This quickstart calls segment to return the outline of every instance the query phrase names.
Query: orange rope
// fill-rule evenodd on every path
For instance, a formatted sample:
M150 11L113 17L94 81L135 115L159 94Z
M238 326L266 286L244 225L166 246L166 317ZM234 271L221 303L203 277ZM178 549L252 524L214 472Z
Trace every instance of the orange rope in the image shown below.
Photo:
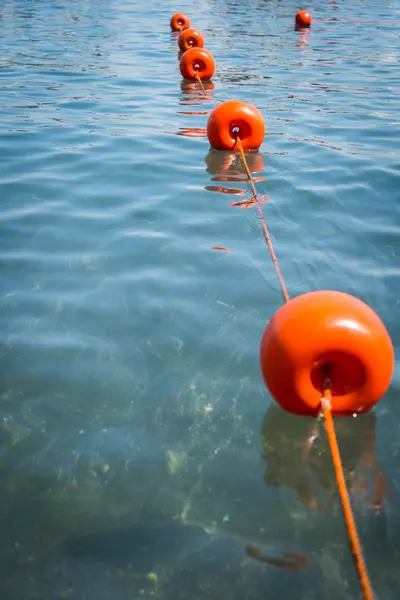
M356 527L346 483L334 426L331 410L331 392L329 386L326 386L321 400L321 404L325 420L327 434L335 472L338 488L343 510L349 538L354 556L365 600L374 600L374 596L367 569L363 556L362 550Z
M332 397L329 385L324 385L324 392L321 402L322 410L325 418L326 428L330 449L334 466L339 493L343 509L345 521L349 538L356 563L365 600L374 600L373 592L365 562L363 557L362 550L358 535L347 488L333 421L331 410L331 401ZM262 224L264 234L282 289L283 295L286 302L290 301L287 290L273 247L265 220L261 203L256 190L254 181L246 160L241 140L238 136L236 141L245 170L247 176L249 180L254 200L258 208Z
M259 212L265 239L277 274L282 290L285 302L289 301L289 296L285 282L280 270L279 264L276 256L274 250L265 219L261 203L256 190L254 181L246 160L240 138L238 136L236 140L244 167L251 186L253 197L257 205Z
M200 76L197 70L196 69L195 74L196 78L204 94L206 94L206 91L204 87Z

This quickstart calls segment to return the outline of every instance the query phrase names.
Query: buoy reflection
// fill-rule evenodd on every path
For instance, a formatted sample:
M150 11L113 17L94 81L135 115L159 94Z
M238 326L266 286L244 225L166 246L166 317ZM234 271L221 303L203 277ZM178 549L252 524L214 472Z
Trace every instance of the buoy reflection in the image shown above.
M225 182L247 182L248 179L244 170L239 153L235 152L224 152L210 149L205 158L206 167L206 171L212 175L211 180ZM264 158L262 154L258 152L248 151L245 154L249 168L252 174L262 172L264 168ZM263 181L267 178L264 176L254 177L254 181Z
M214 94L211 93L215 86L211 80L207 80L202 82L204 88L207 94L205 94L197 81L181 80L181 90L182 94L179 100L179 104L185 106L203 106L205 102L214 101ZM210 110L198 112L188 112L176 111L180 114L209 115L211 112L211 108Z
M322 423L313 418L299 417L286 412L274 403L266 414L262 429L263 460L267 463L264 478L267 485L275 487L286 487L292 490L307 508L330 511L337 499L337 485L328 443ZM352 502L364 513L372 509L376 515L382 512L385 502L389 502L394 488L379 467L375 457L376 425L376 413L369 412L354 418L337 419L335 423L338 441L342 454L342 460Z

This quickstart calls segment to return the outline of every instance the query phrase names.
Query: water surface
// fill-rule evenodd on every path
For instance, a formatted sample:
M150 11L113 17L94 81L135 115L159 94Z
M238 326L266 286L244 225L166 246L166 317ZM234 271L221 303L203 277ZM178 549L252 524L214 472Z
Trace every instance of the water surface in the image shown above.
M307 456L304 449L314 422L285 415L274 405L261 379L258 361L259 342L266 323L282 303L281 291L265 245L256 208L231 207L250 193L237 156L211 152L204 131L209 113L218 101L235 98L255 104L263 114L267 133L259 154L248 159L260 193L269 196L263 207L290 296L318 289L335 289L354 294L368 303L384 320L397 351L399 346L400 168L398 101L400 88L399 3L311 2L307 7L315 18L310 31L294 32L295 2L211 0L183 5L95 0L5 1L0 8L0 177L2 209L0 215L0 452L1 592L3 598L32 599L218 598L355 599L361 596L337 498L329 454L323 434ZM400 449L399 370L397 366L390 390L372 414L338 423L338 435L349 479L360 533L377 598L399 598L400 471L397 463ZM218 66L206 97L180 77L176 37L169 30L170 15L183 8L202 32ZM310 567L296 574L248 558L244 546L253 545L269 557L295 551L310 557ZM382 470L391 502L382 499L382 476L375 475Z

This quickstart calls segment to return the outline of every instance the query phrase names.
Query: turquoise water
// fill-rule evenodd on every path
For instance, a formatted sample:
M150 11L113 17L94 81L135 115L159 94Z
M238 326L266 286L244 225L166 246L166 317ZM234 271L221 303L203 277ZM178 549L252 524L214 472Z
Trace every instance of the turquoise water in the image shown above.
M211 152L204 133L207 116L218 101L235 98L255 104L264 116L267 132L259 156L250 160L259 193L269 195L264 210L290 295L326 288L348 292L366 301L384 320L397 352L399 347L400 169L399 126L400 59L398 2L327 1L308 4L314 20L310 32L293 31L294 14L301 6L292 1L151 3L104 1L7 0L0 5L0 177L2 210L0 214L0 417L0 536L1 596L10 600L162 598L301 599L347 600L362 598L337 498L329 454L323 434L307 456L305 448L315 423L283 414L272 401L261 379L258 362L259 342L266 323L283 301L255 208L244 210L229 205L244 198L249 189L236 156ZM397 363L391 388L372 414L338 422L338 436L355 506L356 519L377 598L399 598L400 470L399 368ZM195 86L182 83L179 71L176 37L169 30L170 15L183 8L202 32L218 66L206 99ZM267 556L282 557L285 552L304 553L311 562L302 572L290 572L247 557L244 546L251 544ZM383 476L374 477L373 455L389 486L382 488ZM230 253L211 250L213 246L229 247Z

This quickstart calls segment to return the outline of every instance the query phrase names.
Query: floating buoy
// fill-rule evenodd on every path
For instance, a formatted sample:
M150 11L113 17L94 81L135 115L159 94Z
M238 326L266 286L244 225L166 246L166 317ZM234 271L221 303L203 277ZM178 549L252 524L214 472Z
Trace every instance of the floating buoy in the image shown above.
M265 133L265 128L263 118L261 114L255 106L240 101L232 100L221 104L214 109L209 117L207 125L207 133L210 144L215 150L232 150L235 146L239 136L244 149L255 150L259 148L263 141Z
M185 79L192 80L196 80L196 72L203 81L209 79L213 76L215 69L215 62L211 53L207 50L203 48L191 48L182 55L180 62L180 70L182 75Z
M310 27L312 22L312 18L309 12L304 10L297 12L295 19L295 25L297 29L308 28Z
M366 412L376 404L388 389L394 366L394 351L389 335L382 321L368 305L353 296L337 291L317 291L305 294L289 301L276 312L267 326L262 338L260 352L261 368L265 382L271 394L282 408L292 413L306 415L316 415L320 409L325 377L328 375L332 398L332 415L342 415Z
M178 43L180 50L185 51L191 48L197 47L204 48L204 39L201 33L197 30L193 28L190 28L183 31L179 36Z
M188 29L190 26L190 20L188 16L186 14L182 13L176 13L171 17L170 22L170 26L172 31L182 31Z

